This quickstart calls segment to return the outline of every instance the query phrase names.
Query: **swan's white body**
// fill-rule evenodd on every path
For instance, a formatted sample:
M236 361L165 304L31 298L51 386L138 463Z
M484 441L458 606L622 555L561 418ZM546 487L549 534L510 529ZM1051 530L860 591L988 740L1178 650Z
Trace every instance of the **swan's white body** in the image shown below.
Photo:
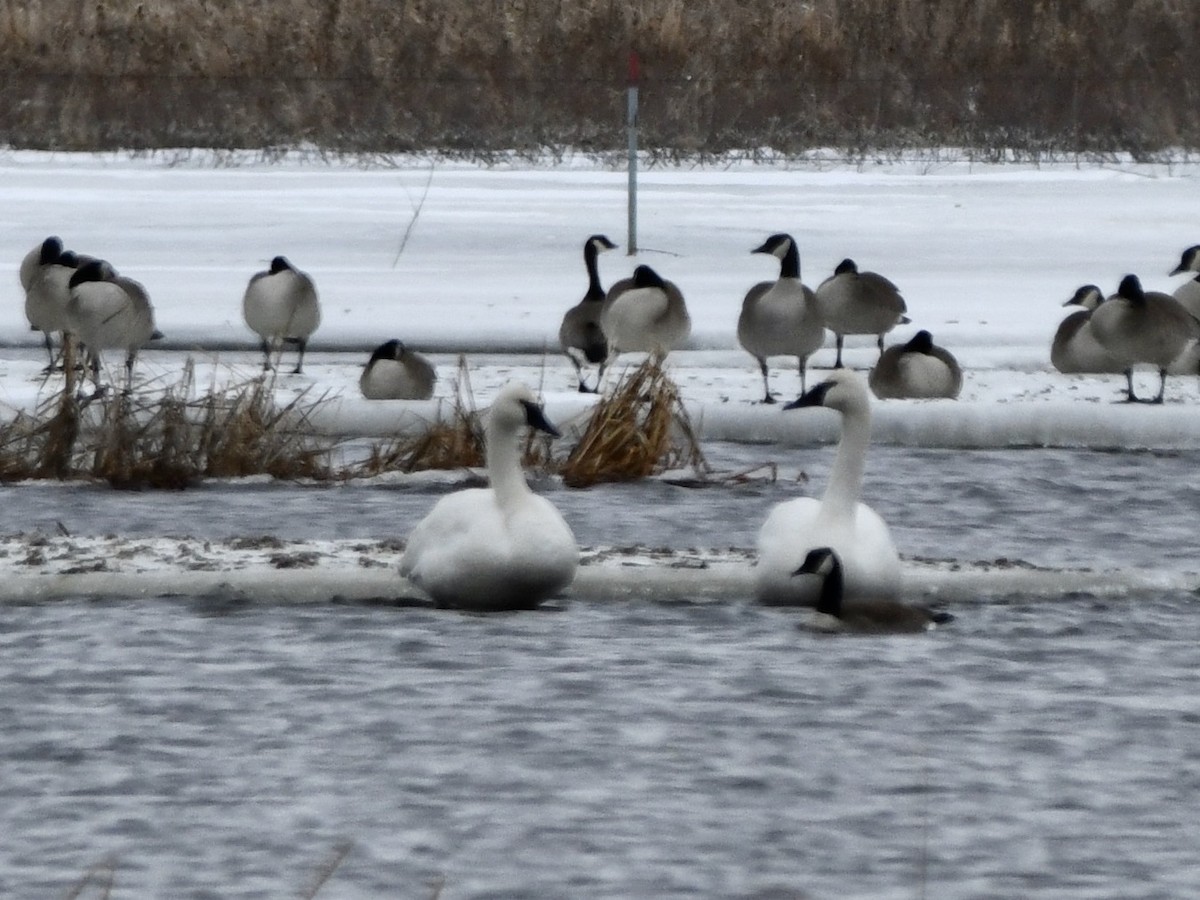
M407 348L399 340L389 340L375 350L360 376L360 389L365 399L382 399L426 400L432 396L436 381L436 371L431 363L423 356Z
M779 503L770 512L759 533L755 591L759 601L772 605L815 605L819 592L812 580L792 577L812 548L831 547L842 561L847 592L851 595L865 595L893 599L899 596L901 584L900 560L886 524L876 512L859 500L870 434L870 398L865 384L859 374L844 369L835 371L830 379L812 389L792 406L822 405L842 413L842 434L825 492L820 500L805 497Z
M770 253L781 261L780 275L776 281L756 283L745 295L737 327L738 338L742 347L758 360L764 383L764 402L774 402L769 388L768 359L773 356L794 356L798 359L802 393L806 387L806 370L808 359L824 342L825 330L814 292L801 282L799 253L794 238L786 234L775 234L752 253Z
M295 372L300 373L307 341L320 325L320 306L314 282L309 275L294 268L285 257L279 256L273 259L269 270L257 273L250 279L243 298L243 312L246 323L260 338L264 356L264 368L270 368L270 355L279 351L284 342L295 342L299 349L299 358Z
M579 549L572 531L554 505L531 491L521 470L518 434L525 425L549 429L527 386L513 383L501 391L491 409L486 434L487 468L491 487L462 490L441 499L409 535L399 571L433 598L438 606L484 611L532 608L571 585L579 562Z

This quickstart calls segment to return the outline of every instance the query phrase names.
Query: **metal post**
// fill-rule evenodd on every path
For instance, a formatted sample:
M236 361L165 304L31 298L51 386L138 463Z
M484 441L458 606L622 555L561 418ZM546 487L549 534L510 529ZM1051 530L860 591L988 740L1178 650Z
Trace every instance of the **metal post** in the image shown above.
M628 176L627 201L628 216L627 231L627 255L632 256L637 254L637 164L638 142L638 94L640 75L639 59L636 51L631 51L629 57L629 77L627 95Z

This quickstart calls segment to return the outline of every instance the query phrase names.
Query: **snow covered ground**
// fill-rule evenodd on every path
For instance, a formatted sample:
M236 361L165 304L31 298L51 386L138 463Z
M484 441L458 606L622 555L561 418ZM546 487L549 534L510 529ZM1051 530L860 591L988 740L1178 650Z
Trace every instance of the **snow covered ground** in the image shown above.
M27 408L54 386L42 378L40 336L28 331L16 270L25 252L53 233L74 249L106 258L148 287L165 340L143 355L140 376L170 382L190 354L198 365L197 383L254 376L258 367L254 338L241 319L241 297L248 278L280 253L315 277L324 312L303 376L281 375L281 393L328 397L315 422L330 434L379 436L426 421L448 407L462 353L479 406L507 379L519 377L543 391L552 419L570 425L595 401L576 392L572 369L556 349L559 320L584 292L583 240L600 231L623 247L600 257L601 280L608 285L644 261L681 286L693 317L692 341L670 364L704 439L797 445L836 440L836 417L824 412L797 414L758 404L761 382L752 358L737 347L735 328L742 297L751 284L777 275L776 260L748 252L772 232L789 231L800 243L804 281L815 286L846 256L900 285L913 321L890 336L900 342L922 327L958 356L967 373L959 401L887 401L875 405L874 440L897 445L970 448L1043 446L1179 449L1200 448L1200 385L1195 377L1173 376L1162 407L1122 404L1122 377L1063 376L1049 366L1049 341L1076 286L1091 281L1112 292L1124 273L1137 273L1147 289L1172 290L1180 281L1166 275L1199 236L1200 165L972 165L945 154L938 161L856 166L841 164L696 166L645 170L640 178L639 255L626 256L626 175L581 159L540 167L495 167L412 160L372 167L297 159L268 163L196 152L142 157L8 152L0 159L0 410ZM393 336L430 355L440 372L436 398L426 403L364 401L356 378L372 347ZM792 360L777 360L772 386L785 397L799 390ZM846 361L865 370L876 356L871 339L850 338ZM832 340L814 357L810 383L833 362ZM327 554L351 569L360 553L346 545ZM244 557L231 551L218 568L237 569ZM171 551L150 556L168 570ZM1147 393L1156 379L1146 372L1139 385Z
M24 254L49 234L59 234L69 247L107 258L148 287L165 341L146 356L143 372L170 378L187 350L221 370L231 363L253 372L252 336L242 321L240 299L248 278L279 253L314 276L322 299L323 321L310 346L315 363L289 383L344 395L335 430L388 431L399 414L396 404L367 404L357 396L355 379L371 348L392 336L435 355L440 375L439 396L450 396L458 353L466 353L480 403L507 377L533 380L564 414L580 410L569 368L557 351L558 320L585 290L581 243L594 231L626 244L626 175L581 160L540 168L492 168L416 160L389 168L297 160L217 166L207 153L139 158L18 152L0 156L0 286L0 346L35 348L40 337L28 330L15 270ZM817 284L846 256L893 279L904 292L913 322L891 335L900 342L922 327L958 356L968 375L959 403L880 403L876 440L931 445L1200 446L1200 427L1177 410L1200 401L1196 378L1172 377L1164 410L1119 404L1121 377L1062 376L1050 369L1048 347L1065 301L1081 283L1094 282L1110 292L1125 273L1138 273L1147 289L1171 290L1180 280L1167 277L1183 248L1200 239L1195 221L1200 165L975 165L943 160L857 167L842 165L692 167L643 171L639 189L639 255L633 260L620 249L600 257L602 279L607 285L645 261L685 291L694 324L691 346L673 360L685 397L703 413L706 436L798 441L795 424L755 404L760 385L752 358L737 348L734 325L747 287L777 274L776 260L748 252L772 231L788 231L799 239L805 282ZM0 351L0 406L26 406L37 395L39 357ZM870 338L850 338L849 363L866 368L875 358ZM791 360L778 360L773 385L785 396L798 390ZM832 364L831 346L814 357L816 367ZM1150 391L1154 378L1147 372L1140 390Z

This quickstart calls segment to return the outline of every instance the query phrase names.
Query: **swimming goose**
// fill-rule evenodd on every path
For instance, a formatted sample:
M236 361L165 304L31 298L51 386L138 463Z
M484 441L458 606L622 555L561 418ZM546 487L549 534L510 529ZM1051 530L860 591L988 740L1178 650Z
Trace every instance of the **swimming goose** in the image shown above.
M1198 273L1194 276L1175 289L1173 295L1193 317L1200 318L1200 245L1195 245L1184 250L1179 265L1168 274L1173 276L1186 273Z
M668 353L684 343L690 334L691 323L683 295L675 284L662 278L650 266L638 265L631 278L622 279L610 287L602 308L600 323L609 344L608 365L622 352Z
M882 634L923 632L953 620L954 616L945 612L934 611L924 607L907 605L890 599L870 597L846 597L842 564L836 552L827 546L810 550L794 576L815 575L819 580L819 594L816 606L817 613L834 618L839 631Z
M1093 284L1087 284L1078 288L1072 297L1062 305L1083 307L1071 313L1060 323L1052 341L1051 352L1051 362L1055 369L1065 374L1110 374L1124 371L1124 366L1106 349L1098 342L1092 330L1090 322L1093 313L1105 299L1099 287Z
M1126 275L1120 283L1117 293L1100 304L1092 314L1090 324L1097 341L1114 356L1125 372L1127 380L1127 400L1136 403L1132 376L1134 365L1145 364L1155 365L1160 375L1160 389L1152 403L1162 403L1165 390L1165 380L1171 365L1200 333L1200 323L1173 297L1164 293L1144 290L1136 275Z
M285 257L276 255L267 271L256 273L249 281L243 300L243 310L246 323L260 337L264 358L263 371L271 369L271 355L280 350L285 342L298 345L299 355L294 374L301 373L307 341L320 324L319 301L313 280L305 273L295 269Z
M962 388L963 374L959 363L950 352L934 344L931 333L922 329L905 344L893 346L885 350L869 374L869 384L875 396L881 399L908 399L957 398Z
M432 396L436 379L435 369L425 357L407 348L401 341L393 339L382 344L373 352L360 377L360 390L364 397L371 400L390 399L425 400Z
M490 409L485 437L487 468L490 487L461 490L442 498L409 535L400 568L402 574L432 597L437 606L486 611L532 608L568 587L574 579L580 553L571 529L551 502L531 492L521 468L518 435L526 426L559 436L526 385L510 383L500 392Z
M753 286L744 297L737 328L739 342L759 363L764 385L764 403L776 402L769 389L768 358L772 356L794 356L798 359L802 394L806 389L806 369L809 356L823 344L825 335L824 324L818 311L814 292L801 283L800 258L796 242L790 235L780 233L771 236L751 253L771 254L780 260L780 274L776 281L764 281Z
M910 321L906 315L907 306L896 285L886 278L874 272L860 272L854 260L845 258L836 268L834 275L822 282L815 292L819 311L826 326L835 333L837 353L834 368L842 367L841 354L845 335L869 334L877 336L877 342L881 355L883 351L883 335L899 324L906 324Z
M805 496L779 503L771 510L758 535L758 561L756 571L756 595L761 602L771 605L814 605L818 594L814 586L792 576L811 548L827 546L834 548L843 560L847 588L852 592L895 599L900 591L900 561L886 524L876 512L860 501L863 475L870 438L870 396L864 378L849 369L840 369L783 409L823 406L841 413L841 437L825 491L820 500Z
M602 366L608 354L608 346L600 321L601 309L606 296L599 279L597 258L599 253L613 249L617 246L603 234L591 235L585 242L583 252L588 278L588 287L583 299L565 313L559 331L559 342L565 354L574 366L577 374L579 391L584 393L598 391L599 378L596 389L587 388L583 373L583 366L588 363Z
M133 367L139 350L148 342L162 336L155 329L153 309L148 293L142 284L132 279L118 275L108 261L92 260L76 269L69 281L70 298L67 307L67 331L76 336L86 347L90 358L93 382L99 385L100 352L107 349L125 350L126 386L132 387Z

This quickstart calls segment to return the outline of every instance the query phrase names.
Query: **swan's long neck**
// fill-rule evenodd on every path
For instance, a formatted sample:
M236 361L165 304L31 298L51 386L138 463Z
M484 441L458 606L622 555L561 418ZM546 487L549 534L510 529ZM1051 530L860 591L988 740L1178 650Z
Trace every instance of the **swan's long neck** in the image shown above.
M852 520L860 498L866 458L870 437L870 410L862 409L842 414L841 438L826 490L822 499L821 517L827 521L839 521Z
M501 506L506 508L512 506L531 493L522 469L517 434L510 429L489 425L487 433L487 467L490 483Z

